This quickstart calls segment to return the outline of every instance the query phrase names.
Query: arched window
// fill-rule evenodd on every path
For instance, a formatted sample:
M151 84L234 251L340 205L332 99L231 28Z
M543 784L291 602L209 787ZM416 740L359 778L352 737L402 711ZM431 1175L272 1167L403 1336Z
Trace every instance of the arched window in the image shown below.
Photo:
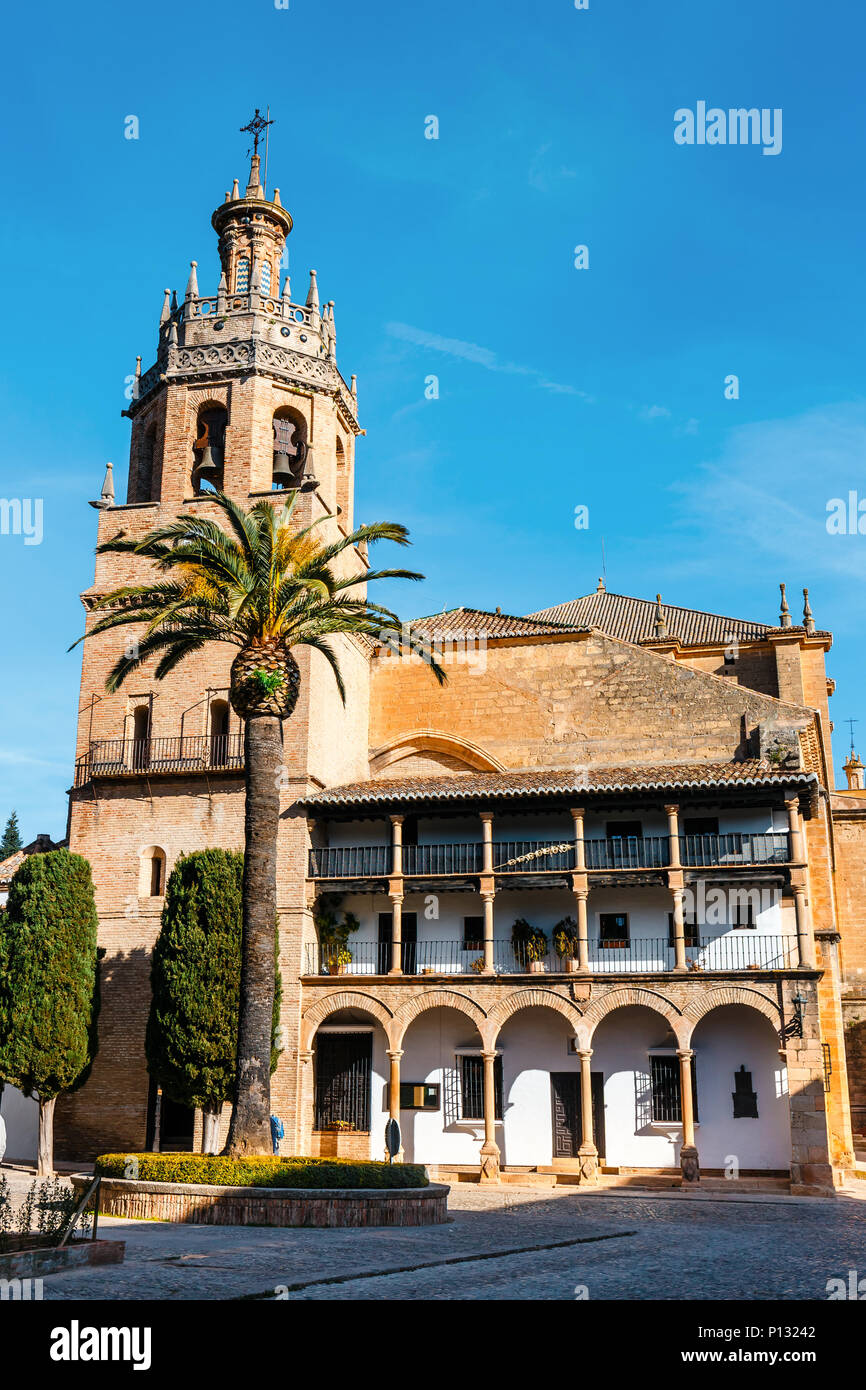
M225 436L228 416L224 406L208 405L199 410L194 447L194 462L192 480L195 494L222 489L223 479Z
M228 702L222 699L211 701L210 712L210 744L209 749L211 767L224 767L228 760L229 726L229 707Z
M269 296L271 288L271 265L266 259L261 266L261 279L260 283L261 293L265 296Z
M307 429L305 420L299 413L287 407L280 407L273 417L274 448L272 485L274 489L290 489L299 487L302 482L307 449Z
M249 290L250 270L250 261L248 257L244 256L238 261L236 271L236 280L235 291L238 293L245 293Z
M148 846L140 852L138 896L144 898L153 898L162 897L165 891L166 871L166 855L164 850L157 846Z
M338 512L343 526L348 529L350 518L350 498L349 471L347 465L347 453L342 440L338 435L336 442L336 499Z

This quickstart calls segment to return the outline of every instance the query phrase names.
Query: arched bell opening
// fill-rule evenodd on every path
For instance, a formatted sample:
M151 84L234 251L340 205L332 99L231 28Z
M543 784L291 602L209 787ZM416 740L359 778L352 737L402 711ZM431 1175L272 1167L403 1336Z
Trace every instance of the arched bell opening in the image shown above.
M280 407L273 416L273 459L272 490L288 490L301 488L304 477L304 467L308 453L307 423L299 412L289 407Z
M201 495L210 491L223 490L225 438L228 419L226 408L211 404L201 408L198 414L195 440L193 445L194 459L192 482L196 495Z

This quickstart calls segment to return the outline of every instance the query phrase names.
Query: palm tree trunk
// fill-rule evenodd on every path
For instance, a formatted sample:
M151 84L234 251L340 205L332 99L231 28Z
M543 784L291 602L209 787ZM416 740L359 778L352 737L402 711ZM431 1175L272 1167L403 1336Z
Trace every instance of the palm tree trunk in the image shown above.
M283 756L280 717L269 714L255 714L245 720L244 736L246 797L245 814L245 854L243 880L243 915L237 1065L233 1108L225 1154L234 1157L271 1153L270 1118L270 1070L275 971L276 876L280 797L279 787Z
M53 1125L56 1097L44 1100L40 1096L39 1101L38 1145L37 1176L49 1176L53 1174Z

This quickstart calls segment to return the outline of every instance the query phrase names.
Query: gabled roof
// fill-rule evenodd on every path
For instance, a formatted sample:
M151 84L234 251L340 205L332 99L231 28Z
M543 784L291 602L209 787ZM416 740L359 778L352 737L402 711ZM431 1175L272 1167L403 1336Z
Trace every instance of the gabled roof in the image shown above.
M412 620L410 625L413 632L426 634L434 639L456 639L462 636L484 636L485 638L539 636L587 630L586 623L576 628L573 624L534 617L521 617L460 606L454 609Z
M641 790L663 792L695 788L700 789L731 786L805 786L817 783L816 774L800 770L784 771L758 759L727 763L557 769L544 771L516 770L503 773L469 772L440 777L386 778L326 788L303 799L308 807L328 808L343 805L406 802L460 802L483 797L490 800L541 795L571 795Z
M596 627L611 637L631 643L657 640L655 626L656 602L599 590L590 594L532 614L531 620L565 625L574 628ZM734 640L744 641L760 639L776 629L769 625L661 603L669 638L678 638L685 646L705 643L725 645Z

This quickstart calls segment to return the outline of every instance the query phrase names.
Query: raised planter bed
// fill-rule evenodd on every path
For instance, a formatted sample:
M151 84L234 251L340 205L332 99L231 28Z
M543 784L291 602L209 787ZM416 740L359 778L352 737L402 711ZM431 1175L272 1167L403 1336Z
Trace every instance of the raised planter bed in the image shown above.
M102 1177L100 1192L100 1213L109 1216L198 1224L292 1227L338 1227L417 1226L447 1222L448 1185L432 1184L422 1188L341 1189L329 1188L247 1187L158 1182ZM71 1178L76 1192L83 1192L87 1179Z
M98 1239L73 1239L62 1247L46 1245L44 1236L28 1235L12 1238L11 1244L15 1247L0 1253L0 1279L17 1279L43 1276L49 1274L94 1265L118 1264L124 1260L125 1241ZM80 1180L82 1193L90 1180Z

